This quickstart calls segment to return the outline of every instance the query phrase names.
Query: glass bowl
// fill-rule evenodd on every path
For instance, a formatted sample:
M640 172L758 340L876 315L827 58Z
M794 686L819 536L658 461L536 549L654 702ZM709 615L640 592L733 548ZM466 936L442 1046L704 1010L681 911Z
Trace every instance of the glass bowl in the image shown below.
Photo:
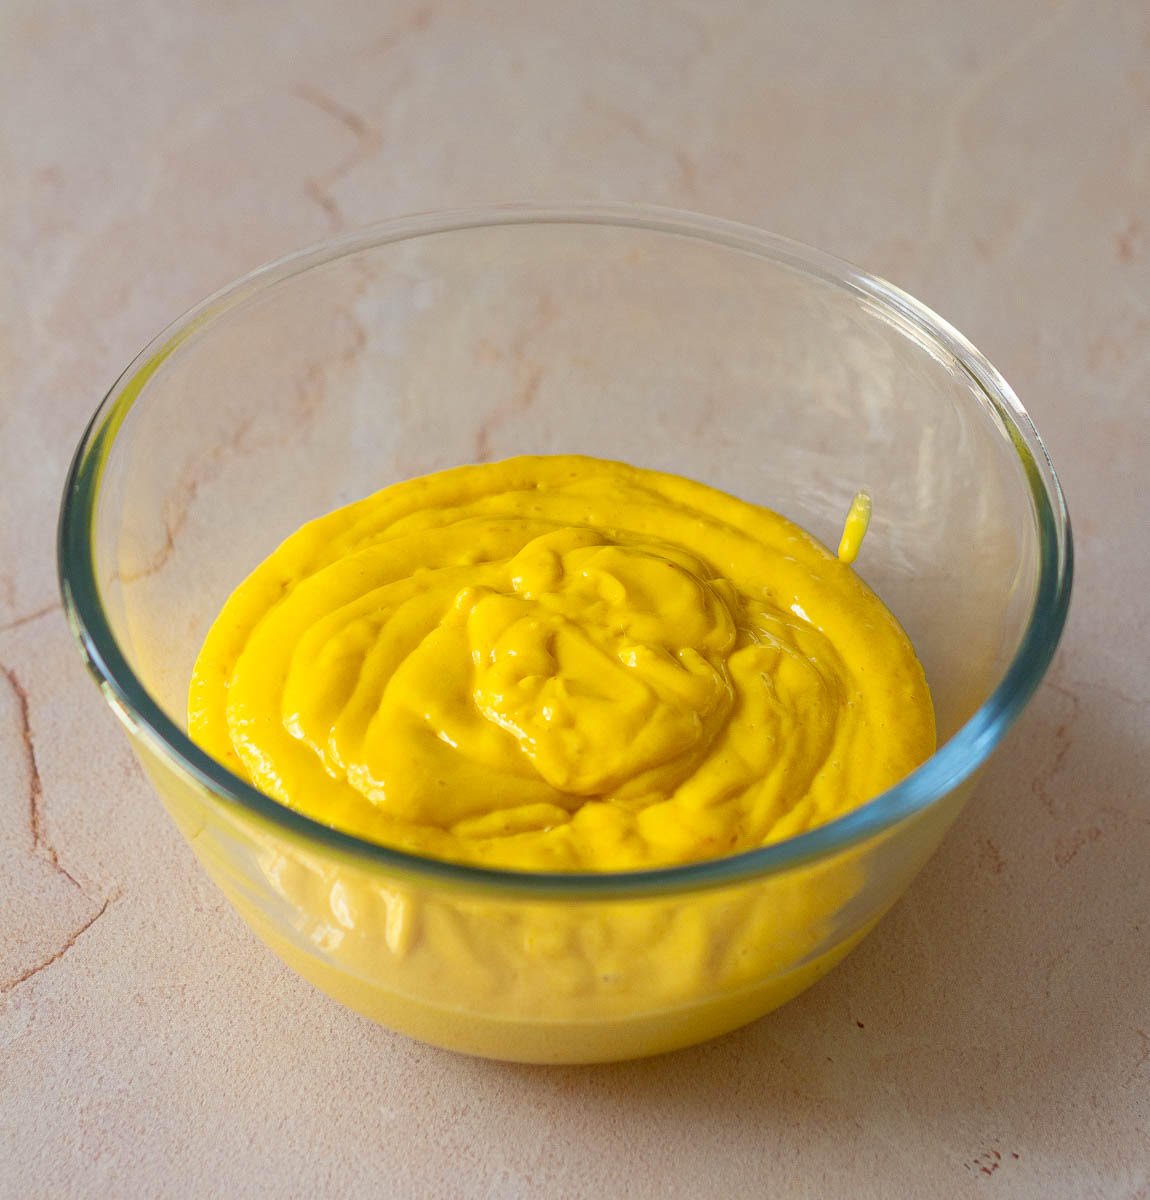
M515 207L408 217L341 238L260 269L201 304L158 337L121 376L95 415L78 449L63 499L58 554L64 603L78 644L168 810L212 878L259 936L294 969L335 998L389 1027L443 1047L507 1060L582 1063L648 1055L701 1041L759 1017L812 984L858 943L903 892L958 814L978 771L1040 682L1064 625L1071 583L1071 536L1062 494L1036 430L1002 377L960 334L900 290L823 254L741 225L655 209L610 206L551 209ZM304 521L403 478L470 461L556 451L604 456L690 476L781 511L833 547L853 493L869 489L875 513L858 568L910 633L936 699L940 748L916 773L853 812L805 835L724 859L640 872L572 875L510 872L443 863L361 841L289 810L249 786L188 740L184 705L193 661L214 615L246 573Z

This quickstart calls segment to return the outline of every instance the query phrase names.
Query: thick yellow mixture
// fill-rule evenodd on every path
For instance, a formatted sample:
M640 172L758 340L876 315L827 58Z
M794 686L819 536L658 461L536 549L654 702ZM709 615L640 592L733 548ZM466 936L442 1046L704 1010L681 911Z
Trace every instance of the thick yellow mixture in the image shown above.
M459 468L396 485L312 522L284 542L234 593L212 628L195 667L189 704L191 734L205 749L282 803L360 837L446 859L519 869L599 871L688 862L744 850L803 832L857 806L909 773L934 750L934 715L922 670L899 624L850 567L785 518L684 478L588 458L556 455ZM856 503L840 554L853 559L870 511Z

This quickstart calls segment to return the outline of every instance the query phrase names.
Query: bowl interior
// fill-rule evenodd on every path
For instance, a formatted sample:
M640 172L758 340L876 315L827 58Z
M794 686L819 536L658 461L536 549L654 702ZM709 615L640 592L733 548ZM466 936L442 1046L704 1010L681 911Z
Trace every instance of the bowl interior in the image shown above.
M1043 490L1013 417L947 342L846 268L765 237L754 240L682 222L536 219L488 224L427 223L346 242L240 284L169 334L118 387L103 414L92 518L92 567L107 621L131 669L164 712L182 728L190 669L207 628L238 581L302 522L395 481L449 465L525 453L577 452L621 459L694 477L782 512L834 547L853 492L871 491L875 517L857 568L901 620L918 649L934 693L941 743L967 723L1003 678L1024 637L1045 566L1039 503Z

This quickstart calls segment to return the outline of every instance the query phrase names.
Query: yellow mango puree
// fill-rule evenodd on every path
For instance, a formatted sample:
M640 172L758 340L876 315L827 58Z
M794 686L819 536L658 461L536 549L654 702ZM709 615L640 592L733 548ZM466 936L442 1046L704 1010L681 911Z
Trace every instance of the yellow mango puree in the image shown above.
M921 665L896 619L850 567L871 511L864 494L853 504L838 557L784 517L685 478L587 457L551 456L460 467L397 484L303 526L241 583L210 630L194 670L189 702L190 734L204 749L284 805L361 838L442 859L513 869L592 872L691 862L743 851L801 833L853 809L908 774L935 749L934 713Z

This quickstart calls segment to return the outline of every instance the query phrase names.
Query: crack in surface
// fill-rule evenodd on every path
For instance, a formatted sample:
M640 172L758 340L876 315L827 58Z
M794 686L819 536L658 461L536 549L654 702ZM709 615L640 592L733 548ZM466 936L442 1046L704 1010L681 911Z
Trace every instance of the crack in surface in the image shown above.
M1115 699L1132 706L1145 706L1150 704L1150 697L1139 697L1131 695L1114 686L1108 682L1083 680L1068 680L1068 684L1098 692L1105 696ZM1072 696L1069 686L1055 683L1051 681L1050 686L1063 695Z
M514 418L528 411L536 399L543 373L542 366L524 364L525 377L520 387L510 400L496 409L483 423L477 433L475 445L475 460L480 463L490 461L492 452L491 437L495 430L501 427Z
M12 668L0 667L16 699L20 735L28 778L28 820L33 852L45 861L74 887L83 893L83 888L59 860L57 850L48 837L44 827L43 812L43 788L31 725L29 697L26 689Z
M698 197L698 172L694 159L673 139L665 138L657 134L637 115L597 96L592 96L588 106L616 125L641 145L656 154L669 157L674 166L682 192L688 197Z
M346 228L346 219L332 189L345 177L375 154L382 144L382 133L358 113L340 104L325 93L304 83L291 89L296 97L335 121L353 137L354 143L352 150L330 170L317 176L308 176L303 183L306 197L322 209L334 233Z
M1105 833L1100 825L1094 824L1076 830L1068 836L1058 838L1052 855L1055 865L1061 868L1067 867L1085 847L1101 840Z
M1136 1028L1134 1032L1140 1040L1140 1052L1129 1073L1128 1079L1132 1078L1150 1059L1150 1034L1140 1028Z
M82 936L102 917L122 893L118 890L106 898L98 910L69 935L63 944L53 953L11 979L0 983L0 995L5 995L62 959L77 943Z
M57 600L32 612L15 618L0 625L0 633L4 633L26 625L62 608L61 600Z
M1118 261L1124 264L1131 264L1139 257L1142 240L1143 227L1137 217L1130 217L1125 226L1115 237L1116 254Z
M1053 814L1055 809L1055 800L1049 794L1047 789L1062 769L1073 744L1071 731L1080 714L1081 703L1076 693L1064 685L1048 679L1045 685L1069 701L1070 710L1066 718L1057 725L1054 731L1054 748L1049 764L1032 782L1032 791L1038 798L1047 812Z
M366 348L368 339L365 327L350 309L344 309L338 314L345 318L351 337L349 345L335 356L330 363L314 363L304 370L303 377L297 387L298 409L295 415L296 425L309 424L317 415L324 396L324 387L330 374L349 369Z
M516 391L504 402L496 406L480 425L476 433L473 456L476 462L482 463L492 460L492 436L509 422L527 412L535 403L543 375L543 367L526 356L526 347L553 322L556 311L554 303L549 296L544 295L538 300L533 318L524 326L515 341L504 351L486 342L482 342L476 351L480 362L493 363L508 360L513 364L517 383Z
M391 31L369 45L366 52L374 57L390 51L408 37L427 29L435 13L435 5L425 4L415 9Z
M339 206L332 195L328 192L314 179L310 177L304 180L304 194L323 210L333 231L340 231L345 226L345 219Z
M0 670L16 700L18 725L28 779L28 822L33 854L47 863L86 899L95 903L78 881L59 860L57 849L49 838L45 827L43 808L44 792L32 728L29 696L24 684L12 668L0 665ZM98 908L73 931L55 951L10 979L0 982L0 995L6 994L60 960L123 893L117 888L99 904Z
M238 449L253 424L249 416L239 423L229 439L215 447L207 456L202 472L188 476L165 502L165 535L163 544L143 566L135 570L125 571L118 568L113 574L112 579L127 584L134 583L158 572L167 562L174 550L175 539L182 530L202 485L215 479L227 456Z
M183 478L164 501L164 541L142 566L129 570L117 568L111 578L125 584L135 583L160 571L174 552L176 539L183 530L202 487L217 480L232 456L253 452L265 444L258 434L253 415L240 420L227 437L204 454L200 461L188 467ZM310 424L316 418L322 398L325 380L332 371L347 370L367 346L367 331L351 310L342 310L337 314L345 319L349 343L328 361L311 365L305 369L296 389L297 403L285 425L293 430Z

